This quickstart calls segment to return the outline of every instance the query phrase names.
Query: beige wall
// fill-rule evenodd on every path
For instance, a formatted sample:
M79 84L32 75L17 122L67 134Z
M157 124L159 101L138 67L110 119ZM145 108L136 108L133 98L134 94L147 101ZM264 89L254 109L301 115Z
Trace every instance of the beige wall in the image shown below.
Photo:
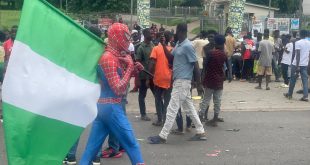
M266 18L268 15L269 10L267 9L257 7L248 5L246 5L245 8L245 12L248 13L254 13L254 15L255 15L257 19L262 18ZM270 15L271 18L274 17L274 12L275 11L271 10Z
M303 3L303 13L306 15L310 15L310 0L304 0Z

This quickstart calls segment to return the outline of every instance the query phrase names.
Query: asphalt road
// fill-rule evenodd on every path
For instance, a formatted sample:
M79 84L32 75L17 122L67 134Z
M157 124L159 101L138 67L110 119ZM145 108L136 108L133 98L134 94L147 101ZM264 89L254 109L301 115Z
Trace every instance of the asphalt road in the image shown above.
M140 121L138 115L130 112L129 116L142 149L146 164L151 165L244 165L310 165L310 111L287 111L283 112L223 112L222 115L225 119L225 123L220 123L218 128L207 127L208 140L205 142L190 142L185 140L194 134L194 130L184 135L169 135L167 144L155 145L146 144L146 138L151 135L155 135L160 132L160 128L152 126L150 122ZM102 164L107 165L126 165L131 163L126 155L119 159L101 159ZM86 143L89 130L88 127L83 134L78 148L77 157L79 159L82 153ZM4 155L3 136L2 124L0 127L0 165L7 165L3 160ZM229 131L232 129L239 129L239 131ZM156 115L149 115L154 118Z

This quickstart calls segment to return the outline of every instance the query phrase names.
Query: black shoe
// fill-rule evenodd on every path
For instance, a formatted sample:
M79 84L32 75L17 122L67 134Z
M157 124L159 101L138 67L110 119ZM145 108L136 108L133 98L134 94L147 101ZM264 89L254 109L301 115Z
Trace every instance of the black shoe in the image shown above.
M287 93L282 94L285 95L283 96L290 100L292 99L292 96L291 96Z
M308 102L310 100L307 98L303 97L299 100L302 101Z
M295 93L299 94L303 94L303 90L299 90Z
M92 161L93 165L100 165L100 157L97 157Z
M141 120L146 121L151 121L151 120L148 116L144 115L145 116L141 116Z
M224 122L224 118L217 117L219 118L215 119L217 122Z
M270 90L270 87L266 87L266 90Z
M207 126L217 127L218 126L217 121L217 119L213 119L207 122L206 123Z
M156 136L154 136L148 137L148 140L149 144L162 144L166 143L166 140L162 138L158 135Z
M160 121L155 121L157 122L153 122L152 125L157 126L163 126L163 123Z

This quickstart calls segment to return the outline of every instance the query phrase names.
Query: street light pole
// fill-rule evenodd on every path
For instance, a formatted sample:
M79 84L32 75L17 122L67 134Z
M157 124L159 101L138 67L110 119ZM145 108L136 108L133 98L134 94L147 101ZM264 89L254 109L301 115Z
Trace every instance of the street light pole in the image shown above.
M271 0L269 0L269 4L268 11L269 9L268 14L268 18L270 18L271 12Z
M131 28L133 28L133 0L131 0L131 19L130 17L131 24Z

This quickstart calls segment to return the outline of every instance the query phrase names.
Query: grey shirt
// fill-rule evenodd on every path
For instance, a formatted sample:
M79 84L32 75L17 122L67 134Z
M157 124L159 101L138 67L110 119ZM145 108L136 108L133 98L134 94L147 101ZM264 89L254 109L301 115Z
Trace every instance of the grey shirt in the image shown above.
M274 46L272 42L268 40L262 40L261 42L260 40L258 51L261 52L260 55L259 61L259 65L265 67L271 67L273 55L273 52L275 52Z
M179 79L183 79L192 80L194 66L197 61L195 50L191 42L187 39L180 43L178 42L174 49L173 48L172 55L174 56L173 67L173 78L174 80Z

